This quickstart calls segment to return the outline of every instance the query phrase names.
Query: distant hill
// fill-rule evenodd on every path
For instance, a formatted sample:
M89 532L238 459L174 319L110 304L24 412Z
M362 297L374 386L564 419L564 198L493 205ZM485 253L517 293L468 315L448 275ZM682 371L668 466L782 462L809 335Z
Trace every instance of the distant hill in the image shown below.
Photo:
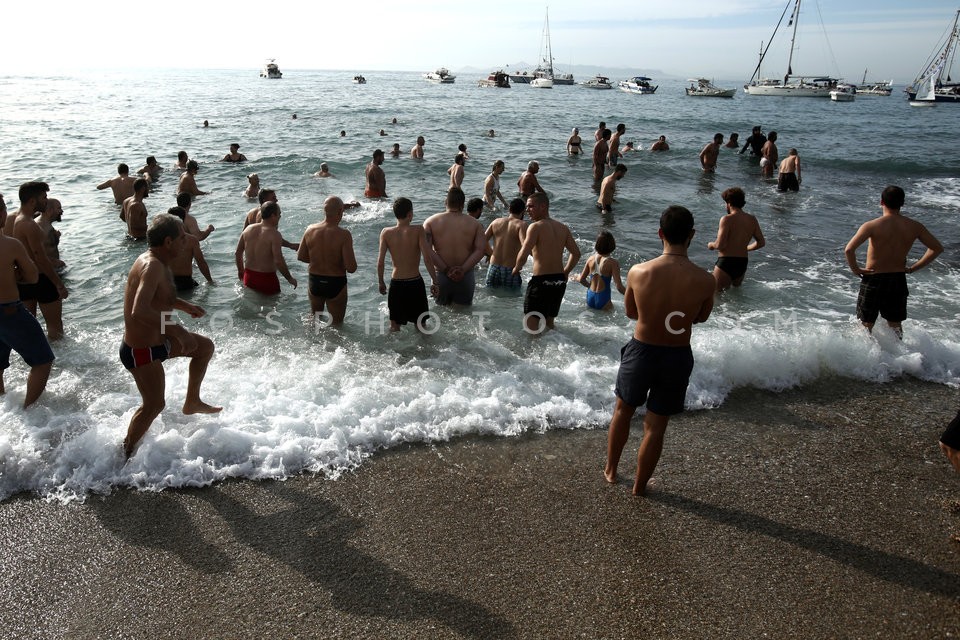
M683 77L670 75L659 69L602 67L589 65L564 65L555 63L555 71L565 73L572 73L577 83L599 74L606 76L614 80L627 79L637 75L646 75L656 80L663 79L684 79ZM456 74L484 76L497 69L496 64L488 68L478 68L470 66L452 70ZM523 61L503 66L503 70L509 73L518 73L524 71L533 71L537 65Z

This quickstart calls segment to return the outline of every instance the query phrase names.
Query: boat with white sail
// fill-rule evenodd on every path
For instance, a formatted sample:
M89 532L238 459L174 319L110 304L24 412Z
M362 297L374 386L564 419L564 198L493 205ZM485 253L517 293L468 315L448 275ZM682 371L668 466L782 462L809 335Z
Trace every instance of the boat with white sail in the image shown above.
M948 102L955 103L960 102L960 84L953 81L951 77L951 68L953 64L959 38L958 25L960 18L960 9L955 15L949 30L945 37L941 39L931 58L917 77L905 90L912 105L917 101L921 105L934 102Z
M760 59L749 83L743 86L745 91L748 95L806 97L829 97L831 91L835 89L839 81L825 74L812 74L806 75L794 73L792 67L796 41L797 27L799 23L801 0L788 0L783 12L765 49L761 46ZM773 40L792 3L793 9L787 26L793 26L790 44L790 51L787 66L787 71L782 80L762 78L760 74L761 66Z
M709 80L705 78L693 78L688 80L692 84L685 89L685 95L699 97L714 97L733 98L737 89L728 89L717 87Z
M651 78L644 76L636 76L628 80L622 80L618 82L618 88L623 91L630 93L645 95L650 95L656 92L658 85L653 85Z
M426 80L441 84L452 84L455 82L456 76L450 73L448 69L444 67L441 67L434 71L426 73L423 76Z

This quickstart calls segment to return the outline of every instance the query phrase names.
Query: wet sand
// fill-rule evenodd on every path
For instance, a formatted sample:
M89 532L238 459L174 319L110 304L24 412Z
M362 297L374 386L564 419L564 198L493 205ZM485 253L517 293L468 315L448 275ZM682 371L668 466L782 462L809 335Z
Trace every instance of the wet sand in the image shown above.
M940 638L960 635L960 542L960 482L937 447L937 437L956 410L956 390L912 380L880 385L833 379L781 394L742 389L720 409L683 414L671 423L651 496L637 499L629 494L640 427L636 422L614 487L603 482L606 430L559 431L513 438L470 437L439 445L406 446L380 454L338 480L303 476L284 482L236 481L200 489L143 493L126 490L65 506L22 495L1 504L0 630L8 638L748 638Z

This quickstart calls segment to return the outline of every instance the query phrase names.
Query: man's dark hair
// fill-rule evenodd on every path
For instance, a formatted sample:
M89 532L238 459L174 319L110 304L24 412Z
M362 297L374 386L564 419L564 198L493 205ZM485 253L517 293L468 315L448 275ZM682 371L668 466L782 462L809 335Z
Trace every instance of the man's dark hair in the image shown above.
M509 204L508 210L511 214L516 215L523 214L526 208L526 204L524 200L520 198L514 198Z
M152 219L151 224L147 231L147 239L150 247L157 247L163 245L165 239L170 238L174 239L179 237L182 227L182 222L176 217L167 213L162 213L157 215Z
M483 200L479 198L473 198L468 201L466 208L468 213L470 213L482 211L484 204Z
M885 188L881 196L881 202L888 208L892 210L897 210L901 209L905 201L905 191L899 186L890 185Z
M403 219L414 209L410 199L403 197L398 197L393 204L393 210L397 219Z
M120 163L118 166L118 174L122 175L126 175L129 173L129 169L128 165L124 163Z
M262 206L265 202L269 201L271 196L275 195L275 190L271 189L261 189L258 193L258 201Z
M465 194L461 188L454 186L449 189L446 198L446 205L448 210L461 211L463 210L465 202Z
M745 192L740 187L731 187L722 192L721 196L724 201L725 202L737 208L742 208L746 203Z
M187 170L190 171L195 171L199 169L199 167L198 163L194 160L189 160L187 163Z
M42 194L49 192L49 186L46 182L32 181L21 184L19 189L18 196L21 204L25 203L32 199L38 197Z
M603 140L608 140L612 137L612 133L609 129L605 128L604 128L602 132L601 136Z
M147 179L143 178L137 178L134 183L134 191L139 192L149 188L150 183Z
M181 207L188 211L192 203L192 195L186 192L182 192L176 195L177 206Z
M384 156L384 152L380 149L376 149L373 153L372 157L375 159L378 157L382 157Z
M260 216L262 220L266 220L271 218L279 213L280 211L279 205L276 202L270 201L263 204L260 209Z
M668 243L677 245L686 243L694 227L694 219L691 213L687 208L677 205L671 205L664 210L660 218L660 229L663 233L665 239Z
M184 221L186 216L186 211L183 207L175 206L168 209L167 214L173 215L177 217L182 221Z

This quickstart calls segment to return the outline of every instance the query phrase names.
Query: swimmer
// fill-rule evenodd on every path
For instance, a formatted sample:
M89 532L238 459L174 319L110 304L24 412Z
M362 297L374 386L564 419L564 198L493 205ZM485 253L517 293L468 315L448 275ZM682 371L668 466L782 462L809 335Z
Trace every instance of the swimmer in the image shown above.
M258 174L252 173L247 176L248 182L248 186L243 192L243 197L250 199L256 198L260 190L260 182Z
M742 210L745 203L745 193L741 188L733 187L725 190L721 195L726 207L726 213L720 220L716 240L708 243L707 248L718 252L718 257L713 271L717 292L721 292L732 286L739 287L744 279L748 263L748 253L765 247L765 240L756 218Z
M134 193L134 183L135 179L129 175L129 169L128 165L124 163L119 163L117 170L118 176L107 180L96 186L97 190L111 189L115 200L115 204L120 205Z
M711 173L715 172L721 144L723 143L723 134L717 133L714 137L712 142L708 143L701 151L699 155L701 166L704 172Z
M464 177L464 166L465 158L462 153L458 153L454 158L454 162L448 170L448 174L450 178L448 188L453 187L461 187Z
M329 170L328 164L324 161L320 166L319 170L312 175L315 177L324 178L333 177Z
M615 283L618 291L623 295L626 290L621 278L621 268L619 262L610 256L616 247L615 239L609 231L604 230L599 233L595 243L595 254L589 257L580 276L576 280L588 288L586 299L587 305L590 309L605 310L613 309L611 286L611 282Z
M612 212L612 206L616 190L616 183L621 180L627 171L627 165L617 164L613 172L602 181L599 198L596 204L597 208L604 212Z
M198 189L195 178L199 170L199 164L194 160L188 160L185 171L180 177L178 184L177 193L186 193L194 197L204 195L208 193Z
M387 197L386 190L386 181L384 172L381 166L384 160L384 154L382 150L376 149L373 153L372 160L367 166L365 172L366 183L365 188L364 195L369 198L376 198Z
M235 163L248 161L245 155L239 152L240 145L236 143L232 143L229 148L229 152L220 160L223 162L228 162Z
M411 150L410 157L416 159L422 160L424 156L424 150L425 140L423 136L419 136L417 139L416 144Z
M571 134L567 142L567 155L578 155L582 154L582 140L579 134L579 128L574 127Z
M527 166L527 170L522 173L517 182L518 187L521 198L525 199L534 193L545 193L537 178L540 168L538 161L530 161Z
M650 151L668 151L670 148L665 135L661 135L650 147Z

